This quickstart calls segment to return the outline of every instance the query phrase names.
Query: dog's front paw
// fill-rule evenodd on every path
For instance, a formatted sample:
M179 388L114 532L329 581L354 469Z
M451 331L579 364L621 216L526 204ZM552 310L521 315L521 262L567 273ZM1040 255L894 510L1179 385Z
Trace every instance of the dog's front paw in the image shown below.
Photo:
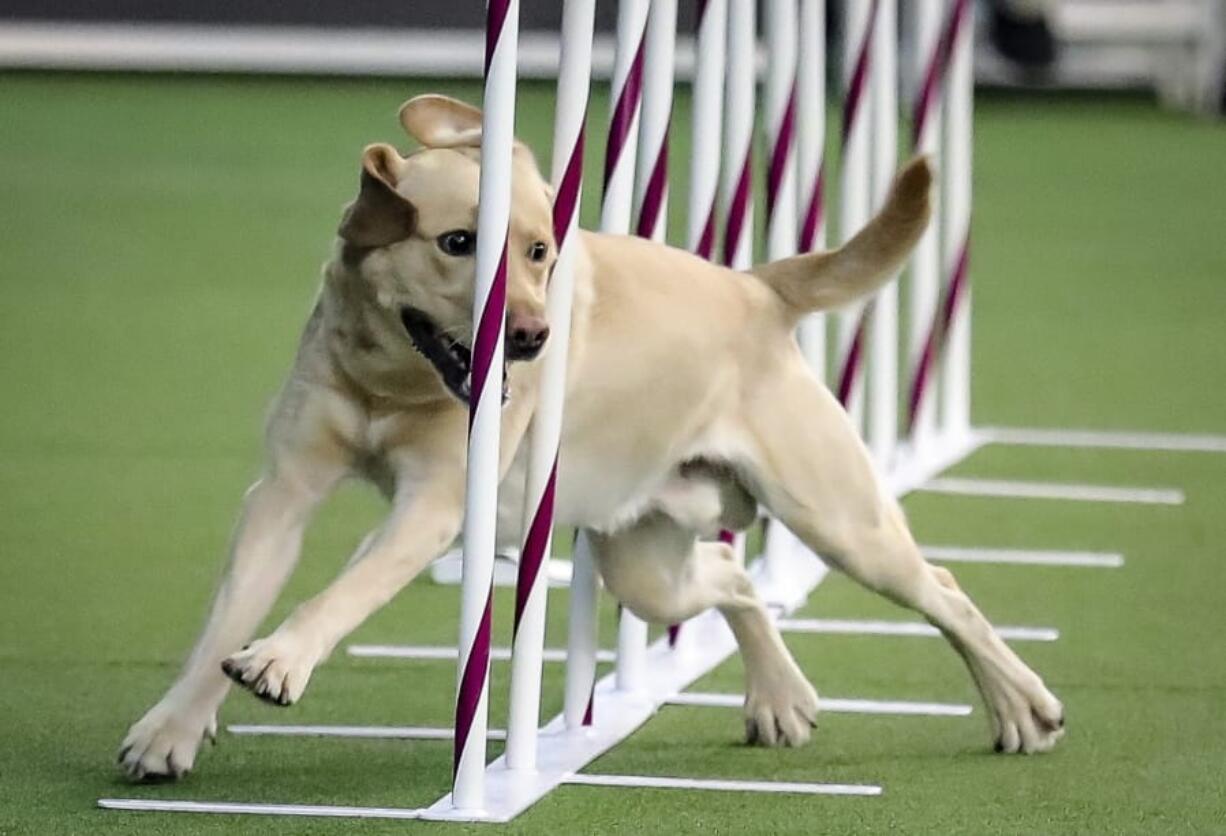
M177 780L192 769L201 742L205 737L216 743L217 726L216 715L211 712L199 714L183 709L171 702L164 700L152 708L130 729L121 746L117 759L120 766L130 780L139 781Z
M747 689L745 705L746 738L748 743L767 746L800 746L808 742L818 714L818 693L799 670L790 665L792 669L770 676L763 675L752 678Z
M1014 676L1006 677L985 678L983 690L988 709L992 717L996 752L1008 754L1019 753L1030 754L1050 751L1065 734L1065 719L1063 705L1045 686L1039 677L1028 669Z
M301 698L319 657L292 637L275 634L267 638L258 640L221 662L222 671L231 679L264 701L281 706L291 705Z

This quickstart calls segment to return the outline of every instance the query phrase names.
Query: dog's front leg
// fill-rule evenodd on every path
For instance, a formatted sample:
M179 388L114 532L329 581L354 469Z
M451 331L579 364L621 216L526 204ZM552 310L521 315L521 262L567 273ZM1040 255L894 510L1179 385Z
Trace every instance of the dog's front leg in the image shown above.
M419 491L401 490L394 499L391 514L379 530L368 538L337 579L321 593L298 607L277 630L224 660L222 664L226 674L261 698L279 705L289 705L300 699L316 666L331 653L336 644L404 587L457 537L462 519L462 471L450 477L434 481Z
M219 668L222 659L248 640L266 615L296 563L305 525L311 511L344 472L338 462L313 462L310 468L275 467L247 492L242 516L232 542L229 563L214 599L206 626L176 682L161 700L131 727L120 749L119 763L130 778L137 780L180 776L192 768L201 738L216 736L216 713L227 692L229 683Z

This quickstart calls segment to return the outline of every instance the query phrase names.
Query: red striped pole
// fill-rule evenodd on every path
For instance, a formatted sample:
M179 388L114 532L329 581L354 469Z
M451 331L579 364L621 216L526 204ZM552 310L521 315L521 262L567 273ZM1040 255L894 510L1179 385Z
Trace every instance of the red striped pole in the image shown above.
M699 0L692 99L693 103L692 120L687 245L690 250L703 258L710 259L714 257L717 232L717 208L720 168L720 143L722 116L725 54L727 31L727 0Z
M500 443L507 253L514 132L518 0L490 0L487 11L485 81L474 305L474 332L471 366L469 438L461 607L452 804L456 809L473 810L483 807L488 703L488 680Z
M970 433L970 328L971 288L969 268L971 238L973 78L973 7L968 0L955 0L950 29L950 56L947 81L944 170L946 215L944 261L948 278L945 294L946 317L942 331L946 339L942 354L942 377L941 433L952 442L964 438Z
M870 361L867 373L868 416L866 437L869 448L879 464L886 469L892 465L898 438L898 362L899 338L897 282L892 278L877 293L871 305L871 320L868 324ZM871 208L879 212L887 201L897 166L897 125L899 117L897 95L897 0L877 0L877 22L873 29L871 98L872 112Z
M766 7L766 31L768 62L765 90L765 114L768 149L765 207L767 258L773 261L793 255L797 252L797 185L796 152L798 18L796 0L770 0Z
M633 189L641 108L648 4L645 0L622 0L618 7L617 38L611 95L613 103L606 152L601 228L606 233L625 234L630 231ZM619 622L616 680L619 690L635 691L644 687L648 625L627 609L623 609Z
M934 220L926 229L918 242L911 261L908 280L909 312L907 363L908 383L905 421L912 454L923 458L933 442L936 426L936 400L928 396L932 362L931 328L939 306L940 278L939 223ZM918 84L912 96L911 117L911 148L915 153L929 155L940 172L942 88L948 57L948 40L942 13L943 0L913 0L911 5L914 46L912 52L912 75ZM938 202L934 209L933 218L940 218L939 188L932 198Z
M747 269L752 266L753 256L752 144L754 121L756 66L755 0L730 0L728 19L727 68L725 89L723 198L725 221L722 260L724 264L735 269Z
M541 362L541 386L528 440L529 449L525 491L524 540L518 568L506 756L509 769L535 769L548 583L543 569L549 558L553 523L559 447L565 390L574 280L574 260L584 152L584 129L589 93L595 0L567 0L563 8L561 54L557 89L551 181L554 189L553 230L557 253L548 290L547 315L552 334ZM585 631L595 636L596 620L593 606L571 623L571 631ZM576 650L574 664L583 664L583 653ZM594 681L594 639L590 664Z
M914 361L908 397L908 427L917 444L927 440L927 434L935 420L935 398L938 361L967 294L969 251L969 137L961 143L965 146L964 160L947 159L954 147L946 149L946 163L942 169L946 180L945 195L941 208L947 234L944 244L949 279L937 304L931 307L932 313ZM944 27L925 72L916 104L913 132L916 142L936 143L936 139L929 135L938 129L939 102L943 90L946 99L953 95L951 66L954 52L962 38L967 44L961 48L969 50L970 35L970 0L953 0ZM955 188L964 199L965 211L949 205ZM969 89L959 93L967 98L965 131L969 132ZM970 83L969 55L966 69L962 74ZM932 232L933 242L926 246L936 250L936 233ZM964 217L954 217L955 210ZM969 358L969 344L964 349ZM934 262L938 256L928 255ZM952 106L946 102L946 112Z
M647 24L643 79L642 106L634 199L635 235L662 242L665 238L667 218L669 131L672 108L677 9L676 0L652 0Z
M796 147L799 224L797 242L797 252L808 252L825 247L824 178L825 115L826 98L825 69L826 49L824 0L801 0L798 29L798 50L796 86L796 114L797 132ZM822 380L826 375L826 338L825 315L813 314L802 319L798 335L802 349L812 371Z
M845 4L844 39L844 101L841 139L840 240L845 243L867 222L869 214L870 164L869 93L873 31L877 19L878 1L854 2ZM862 383L867 315L854 309L838 314L837 396L859 428L863 425Z

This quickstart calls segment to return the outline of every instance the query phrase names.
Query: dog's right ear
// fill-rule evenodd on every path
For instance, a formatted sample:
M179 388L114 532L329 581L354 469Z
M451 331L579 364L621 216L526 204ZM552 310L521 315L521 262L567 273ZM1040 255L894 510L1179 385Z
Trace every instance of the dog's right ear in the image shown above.
M478 108L450 97L428 93L404 102L399 113L402 126L406 133L424 146L434 148L479 147L481 143L482 129L482 113Z
M395 149L382 143L368 146L363 153L359 195L346 209L338 231L340 237L349 243L362 248L383 247L407 238L415 228L416 210L413 204L396 191L398 175L404 162Z

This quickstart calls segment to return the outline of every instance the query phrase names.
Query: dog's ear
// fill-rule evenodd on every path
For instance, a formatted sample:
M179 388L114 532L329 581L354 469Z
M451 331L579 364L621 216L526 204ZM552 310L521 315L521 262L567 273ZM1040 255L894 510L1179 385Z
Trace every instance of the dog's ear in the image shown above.
M403 161L395 149L385 144L372 144L363 151L359 195L346 209L338 231L340 237L350 244L365 248L383 247L407 238L413 231L416 220L416 210L413 204L396 191L396 184Z
M482 133L482 112L477 108L453 98L432 94L419 96L405 102L400 111L401 123L406 132L424 146L435 148L476 147L480 145Z

